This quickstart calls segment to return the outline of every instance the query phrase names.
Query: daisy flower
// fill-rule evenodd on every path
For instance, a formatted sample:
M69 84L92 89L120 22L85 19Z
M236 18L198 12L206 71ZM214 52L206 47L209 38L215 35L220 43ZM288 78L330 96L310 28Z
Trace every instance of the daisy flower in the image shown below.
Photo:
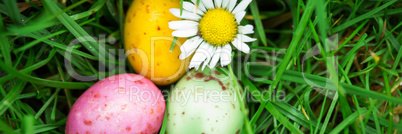
M254 33L252 25L241 26L240 23L246 13L245 9L252 0L242 0L238 5L236 0L200 0L198 7L196 3L197 0L192 0L192 2L184 2L182 12L181 14L180 9L174 8L169 10L174 16L184 19L180 21L173 21L169 22L169 28L173 29L172 36L181 37L188 37L189 39L185 41L183 45L180 47L181 53L179 57L182 60L188 57L194 53L190 63L189 68L194 68L198 70L199 66L203 69L207 66L212 69L216 66L219 61L221 66L226 66L231 62L232 46L245 53L249 53L251 48L244 42L251 42L257 40L244 35Z

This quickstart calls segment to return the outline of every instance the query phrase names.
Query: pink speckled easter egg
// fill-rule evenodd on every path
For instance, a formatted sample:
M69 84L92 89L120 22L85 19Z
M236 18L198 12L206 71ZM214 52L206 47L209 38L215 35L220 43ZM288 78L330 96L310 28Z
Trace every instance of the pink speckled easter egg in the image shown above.
M162 125L165 109L165 101L161 92L150 80L139 75L133 74L120 74L106 78L98 82L91 87L80 96L73 106L68 116L66 124L66 134L107 133L157 133Z

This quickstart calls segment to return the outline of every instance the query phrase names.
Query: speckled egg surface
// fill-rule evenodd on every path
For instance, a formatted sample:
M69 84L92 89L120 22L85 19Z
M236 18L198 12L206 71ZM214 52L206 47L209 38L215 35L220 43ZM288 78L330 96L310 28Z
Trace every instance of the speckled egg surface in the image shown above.
M106 78L96 83L82 94L74 104L68 116L66 124L66 132L67 134L104 133L155 133L159 131L164 117L165 107L165 102L163 96L158 88L148 79L136 74L120 74Z
M167 133L172 134L203 133L206 134L214 133L225 134L232 134L239 133L243 125L243 117L241 113L239 102L236 97L236 93L231 79L227 76L216 70L211 70L207 68L202 71L197 71L193 70L181 79L179 81L171 92L169 98L167 112L168 112L167 123Z
M136 73L140 74L150 79L157 85L168 85L177 81L186 73L189 63L189 59L181 60L178 58L181 53L180 48L181 44L185 42L186 38L179 38L176 43L177 43L172 51L170 49L173 39L172 34L173 30L168 27L168 22L173 21L182 20L174 16L168 10L172 8L180 8L180 0L134 0L127 12L124 27L124 41L127 58Z

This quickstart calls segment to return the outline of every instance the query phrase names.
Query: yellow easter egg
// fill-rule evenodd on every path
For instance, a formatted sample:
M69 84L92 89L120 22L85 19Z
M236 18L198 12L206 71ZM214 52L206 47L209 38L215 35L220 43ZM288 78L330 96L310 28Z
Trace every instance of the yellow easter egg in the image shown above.
M134 0L129 9L126 15L124 31L124 40L127 57L135 72L148 78L156 84L159 85L168 85L173 83L180 79L185 74L190 60L180 60L179 56L181 52L180 49L181 44L187 39L185 38L180 38L178 39L174 49L170 53L170 49L173 39L172 34L173 30L168 27L168 23L171 21L181 20L173 15L168 10L172 8L180 8L180 0Z

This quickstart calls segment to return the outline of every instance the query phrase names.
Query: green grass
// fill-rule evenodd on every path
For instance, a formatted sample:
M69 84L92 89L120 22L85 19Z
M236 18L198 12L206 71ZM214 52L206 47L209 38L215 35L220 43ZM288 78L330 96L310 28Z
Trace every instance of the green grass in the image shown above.
M252 51L258 51L249 55L235 51L230 69L234 72L229 75L239 80L242 87L255 101L244 101L248 106L242 107L245 123L242 133L356 133L402 133L401 111L402 107L401 89L402 61L402 2L397 0L380 1L348 0L341 1L337 0L311 0L307 1L287 0L253 0L247 10L247 15L241 24L253 24L255 33L251 36L259 40L249 44ZM52 0L33 1L27 0L5 0L0 3L0 133L64 133L66 119L72 104L82 93L97 81L83 82L73 79L64 65L66 57L78 74L100 78L116 74L118 70L107 72L98 71L98 64L117 65L122 63L109 59L117 56L111 53L107 53L106 49L116 50L124 46L122 37L124 20L124 14L132 0L62 0L58 3ZM109 41L114 39L115 43L103 47L95 38L81 38L91 36L99 38L101 34L107 37L100 41ZM72 48L67 47L75 39L83 42ZM273 99L279 97L278 92L287 93L280 101ZM125 64L128 72L133 72L129 64ZM160 132L165 133L165 123ZM171 87L159 87L164 91ZM70 57L65 52L73 53ZM26 8L17 5L22 3ZM335 36L335 40L327 40Z

